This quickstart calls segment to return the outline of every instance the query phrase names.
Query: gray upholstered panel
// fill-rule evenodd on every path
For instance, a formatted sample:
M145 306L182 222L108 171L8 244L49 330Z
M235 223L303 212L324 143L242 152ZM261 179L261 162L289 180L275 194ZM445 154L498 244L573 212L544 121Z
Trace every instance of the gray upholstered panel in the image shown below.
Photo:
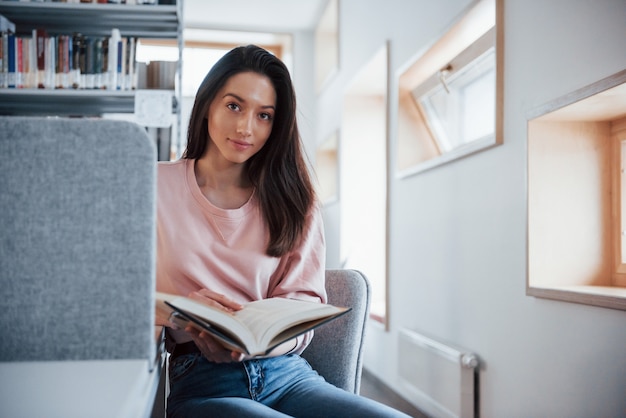
M362 357L363 341L366 323L369 314L370 298L370 287L367 279L360 271L347 270L326 270L326 287L330 304L352 307L352 311L345 315L317 329L313 340L302 356L329 382L350 392L359 393L362 368Z
M129 122L87 119L0 117L0 284L1 288L0 307L1 316L0 361L154 358L154 317L155 195L156 157L154 146L142 128Z

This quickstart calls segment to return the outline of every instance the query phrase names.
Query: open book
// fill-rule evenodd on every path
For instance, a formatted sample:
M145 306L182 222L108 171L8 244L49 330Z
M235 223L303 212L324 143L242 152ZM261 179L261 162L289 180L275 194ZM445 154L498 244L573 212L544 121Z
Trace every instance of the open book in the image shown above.
M352 308L338 307L328 304L281 298L272 298L255 301L245 304L242 310L231 313L204 304L186 297L156 292L156 307L170 316L170 320L182 328L189 324L212 335L228 349L252 355L264 355L280 344L347 313Z

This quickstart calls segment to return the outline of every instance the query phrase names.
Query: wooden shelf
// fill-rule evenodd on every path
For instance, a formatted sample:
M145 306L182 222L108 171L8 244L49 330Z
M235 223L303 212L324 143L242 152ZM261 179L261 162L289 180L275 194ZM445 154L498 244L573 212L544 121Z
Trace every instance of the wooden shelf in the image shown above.
M35 89L0 89L0 115L45 115L56 116L79 115L99 115L105 113L134 113L134 105L135 91L93 90L82 90L60 89L53 90ZM177 113L177 103L176 98L173 94L173 113Z
M181 19L179 5L125 5L103 4L77 4L49 2L19 2L0 0L0 13L16 25L16 33L21 34L30 34L34 28L44 28L51 34L79 32L84 35L99 36L109 36L112 28L118 28L123 36L129 36L170 39L179 37L180 28L179 23Z

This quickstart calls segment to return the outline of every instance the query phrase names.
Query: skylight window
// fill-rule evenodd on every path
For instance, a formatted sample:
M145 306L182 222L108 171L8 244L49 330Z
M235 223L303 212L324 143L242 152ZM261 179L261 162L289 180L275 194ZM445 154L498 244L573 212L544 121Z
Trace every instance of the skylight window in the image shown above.
M415 58L399 77L397 169L400 177L416 174L487 149L502 143L501 105L502 101L502 57L501 0L479 0L426 51Z
M421 106L424 112L429 126L440 150L444 152L450 151L470 142L494 135L495 119L495 57L494 48L490 48L487 52L459 70L448 69L440 72L440 82L423 95L415 98Z

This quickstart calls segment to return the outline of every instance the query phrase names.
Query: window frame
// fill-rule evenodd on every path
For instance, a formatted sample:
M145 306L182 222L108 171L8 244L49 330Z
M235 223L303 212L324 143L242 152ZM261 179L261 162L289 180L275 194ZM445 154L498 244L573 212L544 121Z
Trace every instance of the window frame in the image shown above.
M503 80L503 0L479 0L472 5L464 15L425 52L418 57L400 74L398 84L399 89L398 100L399 115L398 120L398 140L396 152L396 175L401 178L411 176L498 145L503 142L502 126ZM439 82L440 71L450 66L456 67L470 56L478 57L480 48L487 42L495 49L495 86L494 135L489 135L444 152L434 138L431 127L427 126L427 118L424 111L415 99L414 92Z
M436 111L429 100L435 94L445 90L468 72L472 70L469 66L476 65L485 66L485 60L493 55L493 66L489 65L484 73L494 72L494 84L495 82L495 45L491 42L491 33L487 33L458 56L443 69L413 90L411 97L424 116L425 122L436 145L442 153L453 151L476 140L487 140L495 135L495 113L494 116L494 125L490 133L470 140L465 140L461 138L452 138L446 133L446 129L435 115ZM462 112L458 115L460 119L466 115ZM495 111L495 95L493 102Z
M615 271L612 278L614 286L626 288L626 115L620 119L616 119L612 121L611 132L611 140L615 147L612 171L613 173L613 211L616 215L615 223L617 227L617 232L613 241Z

